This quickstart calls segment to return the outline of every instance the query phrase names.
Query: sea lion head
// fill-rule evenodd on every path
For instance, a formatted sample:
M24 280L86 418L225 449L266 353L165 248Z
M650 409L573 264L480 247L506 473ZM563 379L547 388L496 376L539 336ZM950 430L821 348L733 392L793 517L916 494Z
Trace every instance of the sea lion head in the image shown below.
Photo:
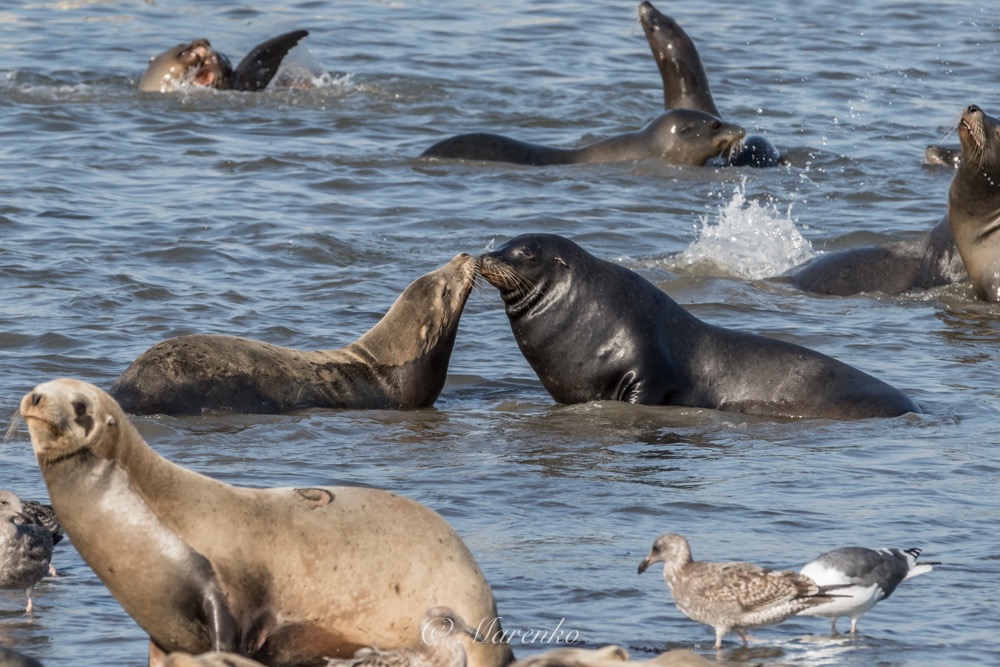
M215 50L207 39L200 38L188 43L178 45L152 58L149 63L140 81L139 90L150 92L169 92L185 85L223 89L230 87L233 76L233 69L227 57Z
M746 134L741 126L726 122L709 113L692 109L674 109L661 115L649 123L643 131L648 134L654 154L667 158L673 163L701 166L712 158L721 156L727 158L739 151Z
M450 357L462 312L473 287L476 275L475 260L467 254L460 253L442 267L426 274L411 283L396 300L382 320L357 342L377 352L378 361L389 365L400 366L419 358L444 354Z
M1000 171L1000 119L988 115L979 107L973 104L967 107L963 113L957 128L962 147L962 161L977 168L992 171Z
M107 460L115 455L115 446L119 439L120 426L127 423L123 412L109 396L95 386L81 381L70 379L57 379L37 386L21 400L20 412L29 429L36 457L42 466L89 452Z
M585 251L568 239L552 234L523 234L508 241L497 249L479 256L477 267L481 275L499 290L508 314L512 317L519 315L530 309L546 294L560 292L558 285L563 284L567 286L564 291L569 289L567 279L572 272L578 256Z

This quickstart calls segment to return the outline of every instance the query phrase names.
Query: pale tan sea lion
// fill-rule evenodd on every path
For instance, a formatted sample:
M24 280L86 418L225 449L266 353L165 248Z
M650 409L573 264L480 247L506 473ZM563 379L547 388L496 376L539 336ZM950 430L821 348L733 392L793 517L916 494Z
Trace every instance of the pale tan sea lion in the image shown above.
M155 453L144 441L114 400L95 386L70 378L41 384L24 397L20 406L54 509L79 553L130 615L150 637L150 665L159 666L170 652L232 651L274 667L303 667L323 664L325 657L348 657L367 645L390 649L412 645L422 614L433 605L446 604L473 625L496 623L497 613L491 589L461 538L441 516L412 500L376 489L347 487L257 489L231 486L173 464ZM513 658L508 644L494 640L466 643L469 667L503 667Z
M145 352L116 380L109 392L126 412L137 414L196 414L208 409L246 413L281 413L313 407L368 409L418 408L432 406L443 388L461 315L475 280L475 260L461 253L444 266L417 279L407 287L382 319L357 341L336 350L303 351L237 337L218 335L189 335L162 341Z

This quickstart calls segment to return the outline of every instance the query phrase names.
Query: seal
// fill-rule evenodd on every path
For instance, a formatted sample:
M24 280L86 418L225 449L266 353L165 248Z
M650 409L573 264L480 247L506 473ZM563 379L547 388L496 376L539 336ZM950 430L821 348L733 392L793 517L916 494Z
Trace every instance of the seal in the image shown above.
M792 283L804 291L827 295L846 296L862 293L879 292L886 294L898 294L920 289L927 289L966 280L967 274L949 225L946 214L929 232L913 240L904 240L876 246L853 248L821 255L792 270L790 277Z
M150 665L161 666L167 654L229 651L274 667L302 667L324 664L327 657L348 657L367 645L388 649L410 646L419 633L418 621L428 608L445 604L473 624L498 622L493 593L468 549L450 525L435 512L411 500L383 490L355 487L287 488L237 488L176 465L153 452L111 396L88 383L68 378L37 385L19 404L53 506L77 550L126 611L150 637ZM501 667L512 660L509 644L498 641L465 644L469 667Z
M958 133L962 148L962 157L951 182L948 201L948 222L963 262L977 297L986 301L1000 301L1000 119L988 115L976 105L969 105L965 110L958 125Z
M937 145L928 145L925 150L923 163L929 165L936 165L952 167L958 167L961 161L962 152L960 147L956 147Z
M894 294L970 280L978 298L989 301L1000 300L1000 254L1000 238L995 233L1000 225L1000 123L973 104L965 109L958 124L961 152L949 190L947 213L928 233L916 239L875 246L850 249L818 257L791 274L791 283L806 291L835 295L848 295L866 292Z
M711 93L708 78L697 50L693 41L675 20L657 10L652 3L645 1L640 3L638 9L640 21L648 43L659 69L663 83L664 106L667 110L676 109L693 109L703 111L719 118L723 118L715 103ZM771 142L763 136L750 136L744 143L741 150L729 156L728 165L733 166L772 167L781 163L780 155Z
M528 234L516 237L478 259L479 272L499 290L518 346L554 400L568 404L611 399L639 404L688 406L775 416L846 419L895 416L920 410L909 398L891 386L844 363L799 345L707 324L691 315L661 290L627 268L594 257L568 239L552 234Z
M725 122L710 114L701 111L677 109L669 111L657 117L640 130L615 136L577 148L560 148L526 142L495 134L481 133L459 135L440 141L423 152L422 158L442 158L505 162L537 166L542 165L591 163L659 158L672 164L702 166L712 158L738 150L745 133L741 127Z
M200 38L188 43L180 44L152 58L148 64L139 84L139 90L147 92L171 92L184 85L212 88L222 90L253 91L263 90L274 76L288 51L309 33L305 30L295 30L270 39L254 47L240 62L234 70L228 57L214 49L207 39Z
M328 408L381 409L429 407L434 403L443 388L460 318L475 280L475 260L465 253L455 256L448 264L417 279L400 295L385 316L357 341L337 350L303 351L233 336L196 334L169 339L157 344L139 356L112 385L110 393L126 411L135 414L197 414L205 410L251 413L281 413L313 407Z

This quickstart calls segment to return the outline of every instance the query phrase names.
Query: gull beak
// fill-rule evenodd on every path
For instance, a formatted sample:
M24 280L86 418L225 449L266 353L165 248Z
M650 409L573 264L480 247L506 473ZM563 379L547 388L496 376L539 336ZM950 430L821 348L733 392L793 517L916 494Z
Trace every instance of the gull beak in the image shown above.
M648 557L639 564L638 569L638 574L643 574L650 565L653 561Z

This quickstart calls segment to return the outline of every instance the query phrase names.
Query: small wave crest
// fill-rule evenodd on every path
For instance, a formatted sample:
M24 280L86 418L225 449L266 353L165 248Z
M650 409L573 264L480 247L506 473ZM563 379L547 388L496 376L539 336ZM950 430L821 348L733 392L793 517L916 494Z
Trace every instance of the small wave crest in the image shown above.
M791 203L783 214L775 201L769 198L762 202L746 199L746 179L736 188L730 201L718 207L714 216L703 215L700 219L701 227L695 240L683 251L674 257L671 263L674 268L689 272L721 274L730 277L753 280L777 276L817 255L809 241L800 234L791 213Z

